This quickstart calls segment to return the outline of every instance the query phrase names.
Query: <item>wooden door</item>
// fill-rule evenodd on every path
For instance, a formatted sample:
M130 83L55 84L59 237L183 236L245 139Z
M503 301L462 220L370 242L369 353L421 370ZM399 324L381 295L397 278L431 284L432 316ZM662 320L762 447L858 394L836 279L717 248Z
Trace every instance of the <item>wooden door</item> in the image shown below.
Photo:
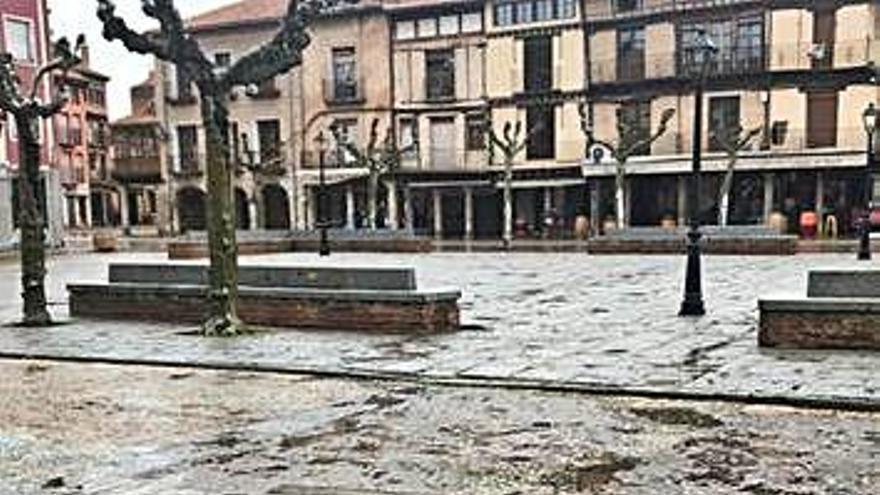
M807 94L807 147L812 148L835 147L837 143L837 124L838 94L835 90L811 92Z
M430 123L430 129L431 169L436 170L447 170L456 168L455 127L454 120L450 118L442 118L440 119L432 119Z

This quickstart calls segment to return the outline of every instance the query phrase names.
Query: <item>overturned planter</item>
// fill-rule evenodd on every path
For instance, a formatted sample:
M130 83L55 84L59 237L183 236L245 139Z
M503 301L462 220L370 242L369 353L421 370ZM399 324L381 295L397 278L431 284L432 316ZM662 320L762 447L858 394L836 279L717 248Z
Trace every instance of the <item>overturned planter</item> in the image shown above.
M238 313L243 322L257 326L388 332L439 332L458 330L460 323L458 303L461 293L456 290L417 290L413 269L261 267L240 267ZM208 267L195 265L126 265L110 265L109 283L68 285L71 315L77 317L120 320L199 324L207 318Z
M761 346L791 349L827 349L880 350L880 271L862 270L847 271L833 270L822 270L809 273L807 298L764 298L759 301L760 318L758 339Z

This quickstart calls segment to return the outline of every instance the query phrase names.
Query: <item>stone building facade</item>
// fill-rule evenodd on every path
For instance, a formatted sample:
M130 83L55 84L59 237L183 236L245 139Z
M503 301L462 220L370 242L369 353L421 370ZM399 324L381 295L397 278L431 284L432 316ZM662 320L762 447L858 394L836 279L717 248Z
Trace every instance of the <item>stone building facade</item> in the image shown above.
M636 226L684 221L694 108L692 44L698 31L705 29L720 49L707 78L702 127L706 174L701 193L705 219L714 221L725 158L714 136L723 128L761 129L758 136L741 154L732 192L731 224L765 224L775 212L787 215L792 229L804 210L836 217L840 232L846 231L862 202L866 159L862 113L869 102L880 102L875 76L880 18L875 2L832 0L805 2L635 0L376 0L330 14L316 23L303 66L274 81L274 91L242 91L231 107L240 138L232 141L242 164L236 195L241 228L311 228L316 224L317 136L322 130L329 143L325 158L330 194L327 216L337 227L363 227L366 174L331 142L329 127L337 124L351 140L365 146L373 121L408 151L400 169L383 181L380 205L383 227L452 238L495 238L501 231L500 159L485 152L485 124L500 132L507 123L520 123L527 142L514 168L515 219L517 235L546 235L552 218L553 232L571 232L578 217L590 217L596 232L615 211L613 165L590 154L582 131L579 108L583 105L599 137L615 142L618 119L625 119L634 132L648 133L657 126L664 109L676 110L667 133L630 161L625 189L627 222ZM174 231L203 227L204 184L197 105L171 68L159 63L156 114L168 137L162 159L170 180ZM238 3L189 20L189 28L218 61L234 59L271 35L288 2L283 0Z

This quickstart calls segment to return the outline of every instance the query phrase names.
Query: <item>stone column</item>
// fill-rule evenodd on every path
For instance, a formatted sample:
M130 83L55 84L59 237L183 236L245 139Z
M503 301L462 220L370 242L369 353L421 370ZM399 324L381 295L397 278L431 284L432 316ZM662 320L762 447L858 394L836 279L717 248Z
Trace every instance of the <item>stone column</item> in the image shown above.
M678 175L677 190L677 223L679 226L683 226L687 224L687 209L688 187L688 179L686 175Z
M816 172L816 191L815 210L818 218L817 233L818 237L824 235L824 219L821 212L824 210L824 172L820 170Z
M601 217L602 219L600 208L601 208L600 195L601 191L600 182L598 178L588 181L589 194L590 196L590 213L591 217L590 222L591 231L594 235L598 235L601 231Z
M414 214L412 200L412 191L407 185L404 189L404 213L405 229L410 233L414 233Z
M389 181L386 183L387 195L387 212L388 218L387 227L391 230L395 231L399 229L398 197L396 183L395 181Z
M442 203L442 194L440 189L436 188L432 190L433 196L433 217L434 235L436 239L443 239L443 226Z
M350 230L354 230L356 226L355 223L355 214L356 204L354 191L352 186L348 186L345 191L346 201L346 228Z
M129 210L128 189L124 186L120 186L118 190L120 205L120 224L123 229L127 231L131 226Z
M472 240L474 237L474 204L473 189L470 187L464 187L464 215L465 237L466 240Z
M250 198L248 198L249 222L250 220L249 230L259 230L261 226L261 222L259 217L258 202L258 197L256 193Z
M544 190L544 194L543 203L545 217L553 207L553 189L547 186Z
M774 204L774 193L775 195L774 186L775 188L774 179L774 174L770 173L766 173L763 177L764 193L763 205L764 213L764 221L765 225L769 225L770 221L770 217L773 212Z

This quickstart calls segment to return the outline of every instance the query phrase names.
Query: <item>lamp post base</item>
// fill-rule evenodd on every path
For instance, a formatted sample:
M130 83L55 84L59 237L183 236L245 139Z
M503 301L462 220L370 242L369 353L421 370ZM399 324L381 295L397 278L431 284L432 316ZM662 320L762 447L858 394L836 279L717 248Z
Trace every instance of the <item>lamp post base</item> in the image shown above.
M702 295L701 280L701 251L700 240L702 235L697 226L691 228L687 235L688 239L687 250L687 262L684 299L679 312L679 316L702 316L706 313Z
M329 247L328 234L326 228L321 228L320 233L319 252L319 256L324 257L330 256L331 252Z

